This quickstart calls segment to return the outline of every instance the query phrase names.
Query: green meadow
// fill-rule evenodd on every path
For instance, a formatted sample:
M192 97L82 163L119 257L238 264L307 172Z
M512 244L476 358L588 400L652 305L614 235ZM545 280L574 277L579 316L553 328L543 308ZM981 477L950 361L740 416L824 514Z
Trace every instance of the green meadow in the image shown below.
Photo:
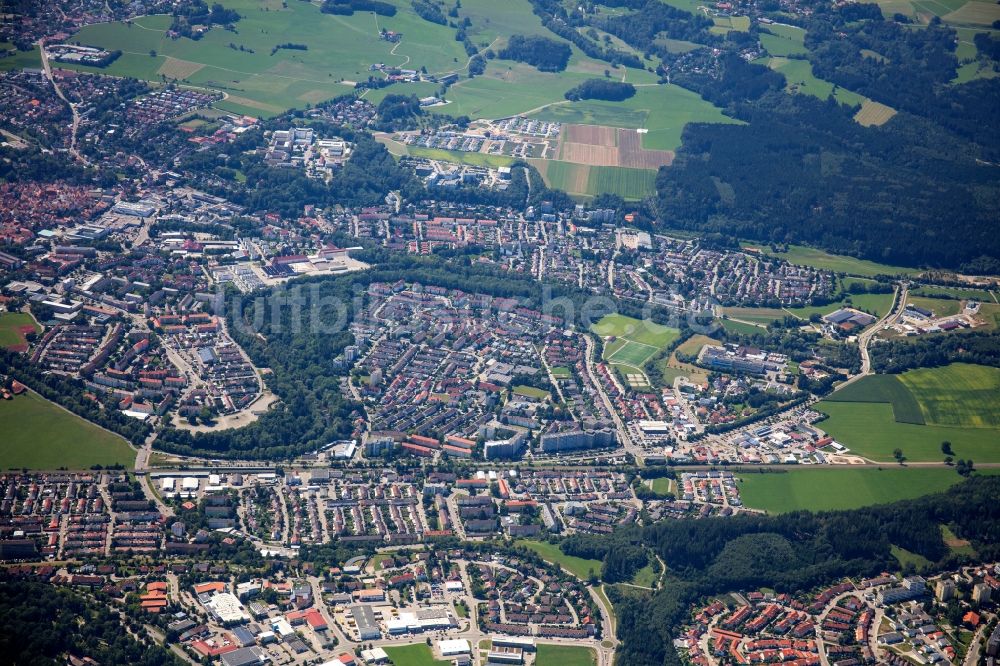
M9 400L0 400L0 432L4 433L0 440L0 469L21 468L53 470L63 467L70 469L87 469L95 465L108 466L118 464L130 466L134 463L135 453L125 440L71 413L33 393L26 393Z
M594 651L590 648L580 646L566 645L539 644L536 651L535 666L596 666L597 660Z
M586 582L591 571L599 575L603 563L599 560L588 559L567 555L562 552L558 545L543 541L521 539L516 541L515 545L525 547L533 551L546 561L559 565L568 572Z
M774 252L768 247L753 243L744 243L744 249L755 249L767 255L779 257L793 264L828 270L835 272L866 277L873 277L879 275L914 275L920 272L919 269L907 268L887 265L843 255L837 255L820 250L803 246L792 245L784 252Z
M944 490L963 480L952 468L886 468L845 466L841 468L794 469L786 472L748 472L741 474L739 488L743 505L773 513L785 513L798 510L824 511L829 510L844 510L914 498ZM1000 470L988 469L985 474Z
M1000 462L1000 369L974 365L957 363L943 367L912 370L897 376L878 375L867 377L834 393L816 405L817 409L830 417L820 424L824 430L855 453L873 460L891 461L894 448L900 448L909 461L940 461L944 456L940 443L950 441L956 458L970 458L979 462Z
M564 103L548 107L533 114L537 119L576 124L603 125L631 129L647 129L641 142L644 148L652 150L675 150L680 146L682 130L688 122L735 123L740 122L722 114L721 110L691 91L675 85L638 86L635 96L622 102L591 100Z

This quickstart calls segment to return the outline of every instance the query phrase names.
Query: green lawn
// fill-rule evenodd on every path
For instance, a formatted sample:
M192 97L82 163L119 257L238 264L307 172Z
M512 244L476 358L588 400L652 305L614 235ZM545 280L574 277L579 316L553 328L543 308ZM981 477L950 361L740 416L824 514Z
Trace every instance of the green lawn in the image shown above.
M41 64L39 49L35 46L27 51L18 51L13 55L0 58L0 71L27 68L40 68ZM12 43L0 41L0 52L4 52L15 48Z
M970 458L978 462L1000 462L1000 438L996 429L968 427L953 427L900 423L896 421L890 403L852 403L824 400L816 405L817 409L831 417L821 422L820 427L853 452L871 460L892 462L894 449L900 448L909 461L941 461L943 457L940 446L942 441L951 441L955 458Z
M544 399L549 397L549 392L535 387L523 385L513 387L513 392L514 394L532 398Z
M724 319L720 321L724 329L729 332L747 335L752 335L766 332L764 328L750 324Z
M842 307L853 307L880 317L888 313L891 309L895 295L891 292L886 294L852 294L838 302L820 306L806 306L786 308L787 312L806 320L814 313L820 314L821 316L829 314Z
M42 330L35 322L31 315L27 313L15 312L0 312L0 347L7 348L19 348L18 351L24 351L24 346L26 343L22 329L29 327L37 333Z
M403 646L385 646L383 648L394 666L451 666L452 662L450 660L444 661L435 659L430 647L424 643Z
M659 477L651 480L651 487L653 491L661 494L672 493L675 489L673 480L665 477Z
M510 166L515 160L511 157L500 155L491 155L477 152L455 151L415 146L406 146L407 151L411 156L483 167L497 168L503 166Z
M0 440L0 468L56 469L63 467L74 469L88 469L92 466L121 464L131 467L135 459L135 452L124 440L72 414L32 393L27 393L10 400L0 400L0 432L4 433Z
M841 510L910 499L944 490L963 479L952 468L885 468L881 470L874 467L856 468L846 467L840 468L799 469L781 473L767 473L749 472L741 475L739 487L743 503L748 507L766 510L770 513L784 513L796 510ZM1000 470L987 469L986 474Z
M641 141L645 149L674 150L680 146L682 130L688 122L738 123L738 121L722 114L721 110L691 91L675 85L638 86L635 96L622 102L611 102L596 100L584 100L551 106L532 115L537 118L565 123L599 125L648 130Z
M551 372L554 377L558 379L564 378L568 378L572 376L572 372L569 367L563 366L555 366L551 368Z
M913 566L915 570L919 571L931 566L932 563L924 556L914 553L896 545L891 545L891 553L899 563L902 568L909 564Z
M596 653L590 648L579 646L537 644L535 666L597 666Z
M776 320L782 320L788 313L781 309L775 308L731 307L723 307L722 312L732 318L753 323L758 323L767 325Z
M651 589L658 580L660 576L660 568L658 562L652 557L650 563L638 570L630 582L634 585Z
M743 248L748 249L756 249L765 254L774 257L780 257L789 263L801 266L810 266L848 275L859 275L863 277L874 277L878 275L915 275L921 271L915 268L904 268L900 266L891 266L840 254L834 254L801 245L788 245L788 252L773 252L769 247L754 243L744 243Z
M591 571L598 575L600 574L602 561L581 558L567 555L560 550L558 544L534 540L521 539L516 541L515 545L527 547L535 552L545 560L559 565L568 572L586 582Z

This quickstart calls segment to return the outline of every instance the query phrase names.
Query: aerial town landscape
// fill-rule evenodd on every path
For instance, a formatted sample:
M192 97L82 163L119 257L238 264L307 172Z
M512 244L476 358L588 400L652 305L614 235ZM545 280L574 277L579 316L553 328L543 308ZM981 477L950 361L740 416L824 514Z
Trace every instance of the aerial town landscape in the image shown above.
M984 0L503 0L9 0L0 11L0 608L3 663L55 665L358 666L994 665L1000 653L1000 5Z

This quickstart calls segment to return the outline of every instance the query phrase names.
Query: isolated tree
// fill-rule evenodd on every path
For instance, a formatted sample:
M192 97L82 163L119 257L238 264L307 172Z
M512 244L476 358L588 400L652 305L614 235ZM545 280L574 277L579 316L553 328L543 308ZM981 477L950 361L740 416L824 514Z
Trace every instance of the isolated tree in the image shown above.
M893 450L893 455L896 461L900 464L904 463L905 457L900 447Z
M953 451L951 442L946 440L941 443L941 450L944 454L949 456L953 455Z

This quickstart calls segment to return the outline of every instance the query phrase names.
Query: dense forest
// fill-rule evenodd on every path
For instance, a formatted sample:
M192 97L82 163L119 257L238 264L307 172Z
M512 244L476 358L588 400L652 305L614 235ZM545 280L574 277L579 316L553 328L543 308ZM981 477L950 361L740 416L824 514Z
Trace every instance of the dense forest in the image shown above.
M535 67L541 71L556 72L565 70L572 52L568 44L538 36L512 35L505 47L498 52L498 57L504 59L527 63Z
M685 130L683 144L672 167L661 170L657 178L660 216L676 227L701 231L715 231L767 242L793 242L817 245L831 251L899 265L957 268L982 256L1000 257L1000 237L991 232L1000 198L995 167L982 165L969 145L921 118L902 113L882 127L864 128L853 120L853 109L810 97L771 90L752 102L736 105L735 114L748 125L691 124Z
M731 48L717 59L706 48L689 54L664 54L663 70L674 82L697 92L748 125L688 125L674 165L658 174L660 217L684 229L721 232L768 242L803 242L841 253L889 263L1000 273L1000 238L990 232L1000 200L996 161L1000 148L996 140L1000 118L1000 80L979 80L952 86L956 72L955 31L937 23L917 31L883 19L876 6L849 4L839 8L815 2L814 13L805 20L807 54L816 76L890 106L899 113L883 126L863 127L852 119L857 109L804 95L787 95L782 74L746 61Z
M635 87L629 83L605 79L588 79L564 93L567 100L576 101L587 99L595 99L611 101L622 101L635 95Z
M40 666L56 666L68 663L67 657L88 658L97 664L129 664L139 666L180 666L185 663L176 657L167 649L152 642L138 623L133 623L101 603L90 600L77 592L45 583L12 581L0 583L0 622L9 629L0 634L0 653L7 664L32 664Z
M370 11L383 16L394 16L398 9L390 3L379 0L325 0L321 6L321 11L325 13L337 15L352 15L356 11Z
M890 551L893 544L920 555L942 568L956 566L970 556L952 552L943 541L939 526L946 523L959 537L971 540L979 557L988 562L1000 555L1000 508L994 499L1000 495L1000 477L973 477L944 493L889 505L829 513L798 512L777 516L749 515L691 521L664 521L641 529L629 528L604 538L582 536L569 538L561 545L566 554L597 558L612 565L612 574L634 568L641 548L652 549L668 566L668 578L662 590L650 595L621 588L610 588L618 619L618 637L624 642L616 656L617 662L634 666L659 666L680 663L671 641L687 616L691 605L709 596L732 591L770 587L780 592L805 590L838 582L848 576L868 576L899 568Z
M975 332L932 335L916 339L908 338L904 340L884 342L871 346L870 351L872 366L876 372L893 374L920 367L937 367L956 362L962 362L995 367L1000 367L1000 332Z

